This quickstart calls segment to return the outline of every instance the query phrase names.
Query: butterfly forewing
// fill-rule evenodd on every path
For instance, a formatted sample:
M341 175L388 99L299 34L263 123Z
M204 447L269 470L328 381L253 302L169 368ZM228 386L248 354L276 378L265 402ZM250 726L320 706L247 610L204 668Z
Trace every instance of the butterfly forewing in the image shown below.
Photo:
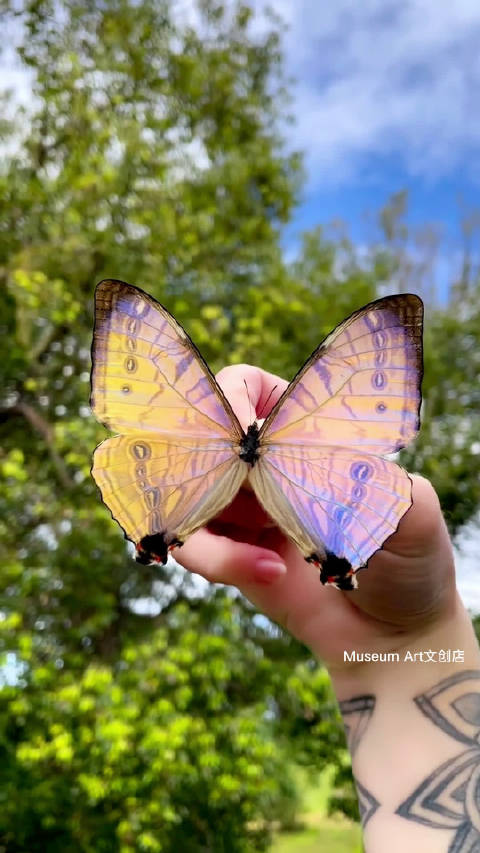
M168 547L183 540L224 508L233 499L249 469L235 450L244 434L231 408L205 363L184 330L162 306L142 291L118 281L103 281L96 288L91 405L98 419L121 434L102 443L95 451L92 472L103 499L129 539L139 546L144 562L158 558L165 560Z
M232 435L240 442L243 432L231 407L189 336L165 308L144 292L123 282L106 280L97 285L95 296L95 323L92 352L93 361L91 406L97 418L107 426L124 434L148 430L160 436L206 438L219 437L231 442Z
M260 430L260 459L250 474L250 480L259 500L279 526L299 547L306 558L322 565L322 579L344 588L354 586L353 575L397 528L400 520L411 504L411 482L405 471L395 464L376 456L398 450L411 440L418 430L421 395L423 304L417 296L405 294L376 301L353 315L338 327L313 354L275 406Z
M406 294L381 299L363 308L337 327L311 356L281 397L262 427L260 437L267 442L284 443L293 439L295 444L331 444L362 447L369 452L382 454L396 451L407 444L418 432L421 395L423 304L416 295Z

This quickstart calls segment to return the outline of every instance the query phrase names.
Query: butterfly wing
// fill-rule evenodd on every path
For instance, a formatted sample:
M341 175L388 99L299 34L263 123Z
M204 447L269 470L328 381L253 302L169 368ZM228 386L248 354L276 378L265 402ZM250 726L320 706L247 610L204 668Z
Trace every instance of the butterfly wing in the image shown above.
M249 469L233 449L242 439L243 431L230 405L186 332L163 307L143 291L119 281L103 281L97 286L95 296L95 324L92 351L92 383L91 406L96 418L121 434L102 442L95 451L92 472L104 501L128 538L137 544L137 559L143 562L159 559L165 562L168 549L181 542L232 501Z
M400 520L411 504L411 482L406 472L394 463L378 457L403 448L418 432L421 397L423 304L416 295L403 294L377 300L354 314L334 331L312 355L283 394L260 430L260 458L249 476L257 497L282 530L296 543L306 558L322 566L321 580L344 588L354 588L356 572L397 528Z
M95 416L108 427L124 434L146 431L169 438L196 436L228 441L241 440L243 432L231 407L205 362L186 332L168 311L150 296L139 289L120 281L106 280L97 285L95 293L95 322L92 350L92 391L90 403Z

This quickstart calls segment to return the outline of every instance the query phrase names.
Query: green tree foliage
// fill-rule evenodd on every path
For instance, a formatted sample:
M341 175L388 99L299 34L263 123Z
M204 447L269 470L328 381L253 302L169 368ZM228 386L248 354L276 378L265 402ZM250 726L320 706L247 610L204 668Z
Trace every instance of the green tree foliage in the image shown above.
M90 477L91 453L105 433L88 411L93 286L102 277L123 278L152 292L183 322L215 370L227 362L251 362L290 377L335 323L379 293L379 285L396 279L404 287L407 254L401 222L405 207L400 197L383 216L383 241L361 257L345 236L320 227L305 235L296 262L284 264L279 235L294 206L301 175L299 157L287 151L278 128L287 106L278 29L254 35L251 10L244 3L198 0L195 23L189 23L173 0L113 0L106 2L32 0L19 5L0 0L2 19L20 38L19 57L32 82L32 101L0 125L4 151L0 166L0 655L0 749L0 843L11 853L50 851L265 850L272 821L291 820L296 801L291 760L318 768L333 762L337 769L336 804L348 814L355 809L343 734L327 676L305 651L254 612L239 596L200 583L178 569L143 567L133 562L121 534L100 501ZM477 408L475 362L461 353L465 337L478 352L479 318L473 282L452 312L429 317L424 435L410 459L431 475L450 513L452 530L470 517L478 505L478 457L467 432L452 455L452 429L457 437Z
M462 524L476 513L480 504L480 446L478 428L480 405L479 367L480 363L480 288L478 283L460 295L454 292L446 311L431 311L427 316L425 374L425 400L422 430L413 452L413 461L416 467L435 484L447 522L453 533L457 533Z
M103 276L120 277L141 285L170 305L218 367L231 347L233 359L259 358L265 346L282 367L286 365L275 320L296 298L281 260L279 230L294 203L299 171L298 157L286 153L275 124L284 104L278 34L273 30L255 38L250 33L250 10L239 2L224 13L218 2L199 2L195 28L174 14L175 4L144 0L135 3L27 2L15 17L9 3L2 3L3 21L21 33L20 58L32 77L32 99L11 127L2 126L7 152L0 170L0 341L1 417L0 430L1 650L3 687L0 691L1 776L0 842L10 851L264 850L272 821L283 819L287 801L293 807L288 714L307 712L300 698L287 700L312 674L301 669L307 653L264 621L259 625L243 599L197 584L182 572L137 566L94 488L89 474L92 450L105 435L88 410L93 286ZM316 666L317 678L307 697L331 724L332 736L321 748L323 762L345 753L340 723L325 674ZM259 323L269 322L270 331L263 343Z
M9 849L35 851L185 850L264 850L269 836L259 816L280 817L278 802L289 781L281 739L275 741L268 715L268 698L275 686L278 669L260 653L258 643L245 636L233 599L219 594L210 621L184 604L175 607L175 617L159 624L143 639L125 638L113 665L93 654L79 669L59 667L60 658L39 664L34 651L24 651L24 660L35 663L32 673L21 675L19 684L4 689L3 703L9 702L8 719L3 704L2 839ZM309 695L318 704L329 692L325 679ZM286 687L298 692L306 688L300 672L296 684Z
M465 523L477 513L480 502L480 444L478 434L478 420L480 405L479 367L480 363L480 265L471 247L478 237L478 222L473 216L461 222L466 238L459 278L450 281L445 305L436 305L431 293L438 265L438 235L428 226L415 230L407 226L408 197L406 192L395 194L380 215L384 243L375 253L384 258L386 274L383 279L397 284L399 290L421 291L425 299L425 371L423 383L422 427L419 436L412 447L402 453L401 461L409 470L421 472L432 481L438 493L444 514L452 534L456 534Z

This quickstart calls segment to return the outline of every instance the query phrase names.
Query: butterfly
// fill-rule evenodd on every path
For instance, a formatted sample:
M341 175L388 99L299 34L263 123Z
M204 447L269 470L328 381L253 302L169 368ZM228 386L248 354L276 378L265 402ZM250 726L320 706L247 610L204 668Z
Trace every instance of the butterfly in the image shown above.
M378 299L352 314L319 345L293 379L261 425L255 419L245 433L230 404L192 340L172 315L150 295L122 281L106 280L96 285L95 316L92 350L91 407L98 420L118 434L103 441L94 452L92 474L107 507L135 548L139 563L166 562L169 553L229 505L247 479L258 500L275 523L320 570L321 581L346 591L357 587L356 573L395 531L412 502L410 477L398 464L381 456L397 452L418 434L421 398L423 303L415 294L400 294Z

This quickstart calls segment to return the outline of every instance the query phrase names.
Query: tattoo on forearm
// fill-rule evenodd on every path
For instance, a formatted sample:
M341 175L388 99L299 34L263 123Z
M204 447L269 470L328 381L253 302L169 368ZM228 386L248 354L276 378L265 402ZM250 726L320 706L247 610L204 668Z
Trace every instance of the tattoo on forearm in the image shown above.
M364 734L373 713L375 705L375 697L371 695L364 695L340 702L340 708L342 715L348 744L351 755L353 756ZM363 827L364 827L379 807L379 803L370 791L354 777L357 790L360 815Z
M402 817L432 827L455 830L454 836L447 853L477 853L480 849L480 671L467 670L447 678L421 696L415 698L416 705L424 715L447 734L467 747L463 752L436 768L399 807L396 813Z
M357 791L360 817L363 828L365 828L368 822L378 809L380 804L370 791L363 785L360 782L355 776L354 778Z
M349 750L353 756L372 716L375 705L375 697L372 695L363 695L347 700L345 700L339 703L343 719Z
M442 764L429 775L397 809L396 814L410 821L415 821L432 828L450 829L454 834L447 853L480 853L480 670L466 670L443 680L425 693L416 697L414 701L421 713L446 734L465 746L461 753ZM341 702L340 707L344 721L349 748L353 757L365 733L375 708L375 696L363 695ZM355 777L363 828L381 805L370 791Z

